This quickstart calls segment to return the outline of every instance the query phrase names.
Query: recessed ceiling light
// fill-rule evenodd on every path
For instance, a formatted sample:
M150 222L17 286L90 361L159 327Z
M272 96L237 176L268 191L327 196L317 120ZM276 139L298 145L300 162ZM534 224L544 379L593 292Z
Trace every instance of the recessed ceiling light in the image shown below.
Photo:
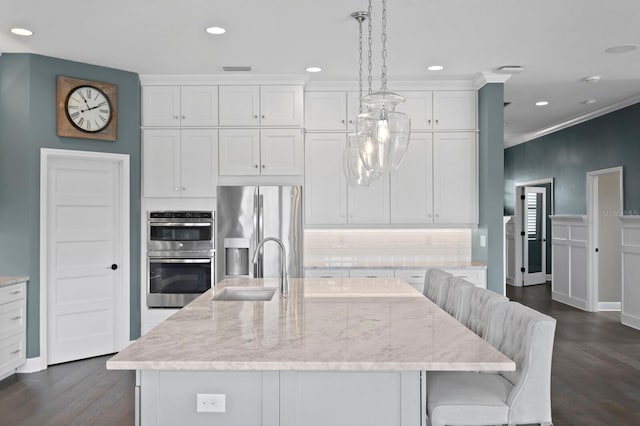
M440 65L431 65L433 66L429 66L426 68L430 71L439 71L444 69L444 67Z
M596 103L597 102L596 99L587 99L589 100L585 100L580 103L587 105L592 105Z
M321 72L322 70L322 68L318 67L307 67L306 70L307 72L314 73Z
M638 48L638 45L634 44L626 44L624 45L614 46L606 49L605 52L608 53L623 53L627 52L632 51Z
M206 28L206 32L212 34L216 35L220 35L226 33L226 29L220 27L212 26L214 27L210 27Z
M550 103L547 101L539 101L534 104L537 106L546 106Z
M30 30L25 28L12 28L10 31L14 34L22 36L29 36L33 35L33 31Z
M593 76L584 77L583 80L585 82L589 83L593 83L597 82L601 80L601 77L597 75L593 75Z

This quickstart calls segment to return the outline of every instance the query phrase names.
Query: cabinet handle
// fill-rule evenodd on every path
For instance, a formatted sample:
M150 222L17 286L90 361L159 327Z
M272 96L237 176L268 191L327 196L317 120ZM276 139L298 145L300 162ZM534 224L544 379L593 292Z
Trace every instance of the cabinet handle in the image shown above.
M345 124L345 120L341 120L341 123L344 124Z
M439 214L435 214L435 217L438 218L439 216Z
M254 119L258 119L258 115L254 115Z
M186 119L186 116L184 115L183 114L181 118L183 119Z
M435 121L436 126L438 123L439 125L439 121L437 118Z
M22 317L20 316L16 316L18 317L14 317L9 320L14 321L21 319Z
M182 191L186 191L187 190L186 187L182 187L182 189L181 187Z
M430 119L427 120L428 124L431 124L432 120Z
M410 277L415 278L423 278L423 276L421 275L413 275Z
M367 275L366 278L377 278L377 276L373 275Z
M10 292L11 295L14 295L21 294L21 291L19 290L15 291Z
M332 278L332 276L328 275L322 275L324 276L320 276L320 278Z
M262 115L261 118L264 119L265 117L265 115Z
M264 169L267 167L263 164L262 167Z
M174 117L175 120L178 120L179 118L178 114L177 116L176 114Z
M349 124L353 124L353 120L349 120Z
M19 353L22 351L19 349L17 350L15 350L10 353L10 355L14 355Z
M255 163L254 168L258 168L260 167L256 164Z

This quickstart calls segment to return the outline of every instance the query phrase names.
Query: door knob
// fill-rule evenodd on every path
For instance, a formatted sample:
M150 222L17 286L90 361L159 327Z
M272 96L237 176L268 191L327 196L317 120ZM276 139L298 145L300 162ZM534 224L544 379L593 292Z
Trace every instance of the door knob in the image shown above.
M112 264L110 268L110 269L115 270L119 269L118 268L118 265L116 264Z

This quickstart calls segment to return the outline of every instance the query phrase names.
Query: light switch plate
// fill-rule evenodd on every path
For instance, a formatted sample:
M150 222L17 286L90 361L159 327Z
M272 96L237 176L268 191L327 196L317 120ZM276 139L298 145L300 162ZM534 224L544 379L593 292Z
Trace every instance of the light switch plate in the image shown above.
M482 247L486 247L486 235L480 235L480 246Z
M224 413L226 409L226 394L203 394L197 393L197 412L209 412Z

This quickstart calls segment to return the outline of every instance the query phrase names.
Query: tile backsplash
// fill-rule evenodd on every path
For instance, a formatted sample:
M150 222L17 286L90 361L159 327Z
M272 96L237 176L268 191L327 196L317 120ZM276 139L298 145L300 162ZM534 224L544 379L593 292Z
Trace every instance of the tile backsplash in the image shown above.
M406 229L364 230L357 230L305 230L304 239L304 250L305 262L346 259L361 260L392 260L397 257L408 258L425 261L471 261L471 229Z

